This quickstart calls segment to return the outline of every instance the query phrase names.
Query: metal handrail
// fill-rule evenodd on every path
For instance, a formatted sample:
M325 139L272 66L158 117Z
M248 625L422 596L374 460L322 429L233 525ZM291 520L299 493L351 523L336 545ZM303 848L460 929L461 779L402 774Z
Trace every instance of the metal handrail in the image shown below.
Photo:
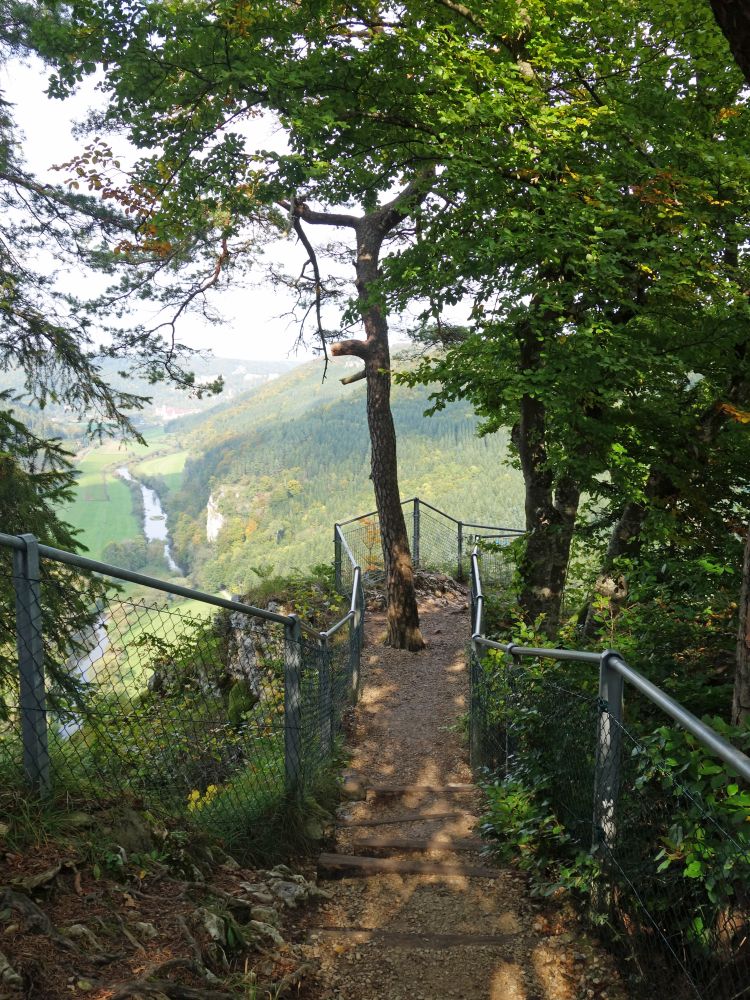
M354 608L327 632L317 630L295 615L284 615L237 601L224 598L110 564L39 543L38 547L39 555L52 560L124 581L141 585L180 597L197 600L224 609L290 627L297 623L301 632L318 641L342 627L352 616ZM21 537L0 532L0 545L23 552L27 544ZM355 585L358 581L357 573L360 567L355 567L355 578L353 586L352 606L356 599Z
M296 619L291 616L286 616L239 602L223 598L119 567L39 543L38 548L40 556L83 569L125 581L142 585L178 596L201 601L227 610L239 612L287 626L291 626ZM25 542L18 536L0 533L0 545L23 551L26 547ZM299 627L303 627L305 623L301 622Z
M341 523L337 523L335 526L335 530L353 566L358 568L355 558L349 545L341 529ZM351 522L343 522L347 524Z
M325 641L325 640L329 639L334 635L346 624L355 617L356 611L352 608L344 617L328 630L319 633L319 638Z
M612 671L637 689L650 701L670 716L746 780L750 783L750 758L660 688L627 664L620 654L612 650L605 650L600 653L552 648L529 647L510 643L499 643L488 639L481 633L482 623L481 618L483 598L479 568L478 551L476 547L472 553L472 580L476 589L474 593L474 617L472 641L475 645L497 650L513 657L538 658L584 662L598 665L603 673Z
M476 528L483 530L498 532L497 537L502 537L507 534L513 537L524 534L524 530L510 528L494 525L485 525L461 521L418 497L410 497L399 502L402 507L417 501L420 505L438 514L457 525L461 525L464 528ZM364 519L378 515L378 510L367 512L336 523L339 529L340 528Z
M465 522L461 522L464 528L477 528L481 530L495 531L499 533L494 536L485 536L488 537L505 537L506 535L515 536L525 534L524 529L516 529Z
M357 607L360 583L361 579L361 570L360 566L355 564L354 569L352 585L352 595L350 605L350 613L354 613Z
M434 512L439 514L449 520L458 525L462 523L457 519L427 502L420 499L419 501L421 506L425 507Z
M346 520L337 523L337 527L342 527L360 520L378 515L378 511L376 510L370 512L354 516ZM412 497L401 501L399 505L404 506L420 498ZM442 513L439 510L438 513Z

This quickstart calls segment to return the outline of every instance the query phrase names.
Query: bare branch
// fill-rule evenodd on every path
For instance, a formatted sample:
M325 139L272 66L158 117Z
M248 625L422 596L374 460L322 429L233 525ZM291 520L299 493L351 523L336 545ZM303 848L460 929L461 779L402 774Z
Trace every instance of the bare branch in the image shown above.
M325 332L322 325L321 310L321 294L322 290L320 272L316 254L313 247L304 231L299 216L293 215L293 227L308 254L308 260L313 269L314 276L315 308L318 333L320 339L325 360L322 381L325 382L329 361Z
M313 210L303 202L295 199L294 206L294 212L297 217L312 225L326 225L351 228L356 230L362 222L360 217L343 213L329 212ZM290 203L280 202L281 207L288 211Z
M366 369L363 368L351 375L346 376L340 379L341 385L346 385L351 384L366 378Z

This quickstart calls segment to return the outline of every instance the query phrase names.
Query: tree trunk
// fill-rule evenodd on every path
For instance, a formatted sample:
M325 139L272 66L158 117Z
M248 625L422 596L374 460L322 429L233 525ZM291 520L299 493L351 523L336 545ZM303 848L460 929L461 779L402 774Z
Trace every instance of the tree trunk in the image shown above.
M526 526L527 532L524 554L519 568L522 584L519 602L528 620L532 623L541 617L541 630L549 638L554 638L559 627L570 551L581 492L572 480L563 477L553 497L551 486L545 488L544 475L534 474L527 482Z
M733 57L746 79L750 84L750 10L745 0L710 0L716 20L728 41Z
M357 232L357 291L360 302L368 347L364 361L367 384L367 414L371 445L371 470L380 527L386 580L388 632L386 641L388 645L412 651L423 649L425 645L420 629L410 549L398 482L396 433L390 403L391 379L387 321L381 305L374 299L374 287L378 277L378 260L383 238L387 235L378 212L373 219L366 217Z
M619 558L635 553L639 547L640 533L649 508L644 504L633 501L626 503L618 520L613 527L608 546L601 569L595 583L595 593L615 604L620 603L627 596L627 584L625 578L614 573L614 566ZM591 636L597 628L597 616L593 601L590 600L587 607L580 612L579 623L583 620L583 636Z
M732 711L732 724L741 725L750 717L750 523L748 523L744 551L741 594L739 608L739 623L736 656L735 676Z
M398 483L395 427L390 406L391 377L387 322L383 304L378 297L379 256L384 238L398 225L429 188L423 177L412 182L393 200L375 211L359 216L312 210L303 202L295 200L292 206L298 219L316 225L346 226L355 232L357 246L356 285L366 337L362 340L342 341L331 346L333 356L350 355L364 360L367 387L367 414L371 448L371 472L380 527L386 581L388 632L386 642L394 647L417 651L424 648L425 643L420 630L411 556ZM300 234L313 260L314 250L301 232Z
M570 550L581 492L571 478L562 475L557 483L548 462L546 447L546 413L544 403L538 398L526 395L521 399L519 422L513 430L512 439L518 451L525 484L526 542L519 569L522 585L519 602L528 621L533 622L541 617L541 629L548 638L554 638L558 629ZM523 371L530 372L540 368L542 343L530 324L525 324L519 331L520 366Z

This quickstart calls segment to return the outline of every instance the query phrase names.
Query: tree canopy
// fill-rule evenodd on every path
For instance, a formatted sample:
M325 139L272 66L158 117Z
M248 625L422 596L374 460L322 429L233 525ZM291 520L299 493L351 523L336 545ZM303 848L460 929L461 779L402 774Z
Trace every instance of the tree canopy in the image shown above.
M656 11L640 0L609 9L588 0L467 5L448 0L432 4L240 2L130 5L89 0L45 7L48 17L34 20L32 38L58 66L51 92L64 95L99 64L110 105L90 125L101 132L122 129L144 154L125 185L114 185L112 159L101 145L70 167L82 183L105 188L136 223L132 252L175 262L198 239L205 282L242 266L261 237L287 225L313 222L354 229L354 219L379 211L399 191L418 190L383 237L388 253L359 285L343 323L425 302L423 322L441 330L445 308L471 300L470 332L406 378L439 381L436 401L468 396L491 430L509 424L527 487L527 542L521 567L523 607L555 633L574 531L614 528L605 562L632 551L650 514L670 519L675 533L722 546L746 500L747 437L740 419L748 404L747 228L750 203L747 113L743 77L728 65L728 48L709 6L669 0ZM281 123L289 150L273 153L253 142L253 120L266 112ZM316 272L313 289L325 294L325 282Z

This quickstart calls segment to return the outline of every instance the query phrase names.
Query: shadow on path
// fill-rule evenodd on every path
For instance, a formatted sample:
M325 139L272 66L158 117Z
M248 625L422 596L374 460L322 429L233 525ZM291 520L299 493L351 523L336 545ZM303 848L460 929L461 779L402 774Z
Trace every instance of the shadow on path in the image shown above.
M348 873L327 884L335 897L309 918L310 955L320 963L318 977L304 988L307 1000L569 1000L582 996L616 996L578 992L574 934L551 936L528 898L522 877L510 870L497 868L495 877L479 877L471 870L490 864L475 846L481 801L469 768L464 723L468 700L466 649L469 639L469 613L465 602L436 598L419 609L428 649L418 654L383 648L384 617L369 615L368 643L363 652L362 697L356 712L348 785L359 798L341 808L335 851L340 860L389 858L388 864L410 866L415 860L429 870L422 874L400 871ZM378 867L376 860L355 863Z

